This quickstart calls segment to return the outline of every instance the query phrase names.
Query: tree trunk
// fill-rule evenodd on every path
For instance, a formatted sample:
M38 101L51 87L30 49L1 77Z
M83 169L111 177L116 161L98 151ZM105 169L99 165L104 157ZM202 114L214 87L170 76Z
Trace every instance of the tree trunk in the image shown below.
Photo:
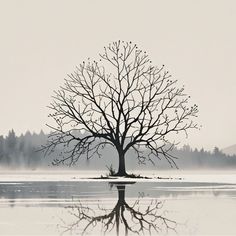
M119 155L119 162L118 173L117 171L116 176L127 176L125 165L125 157L124 153L120 152Z
M125 214L124 213L125 197L125 185L117 185L116 188L117 186L118 194L118 199L115 209L116 209L115 213L116 211L116 230L117 236L121 235L119 234L120 222L121 215ZM125 235L127 235L126 233Z
M117 186L118 194L118 202L121 206L122 203L122 206L125 201L125 185L117 185L116 188Z

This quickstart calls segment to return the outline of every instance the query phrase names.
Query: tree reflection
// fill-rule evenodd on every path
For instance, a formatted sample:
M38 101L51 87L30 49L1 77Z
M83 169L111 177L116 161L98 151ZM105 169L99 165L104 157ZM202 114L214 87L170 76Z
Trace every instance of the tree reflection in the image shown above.
M78 205L70 207L70 213L73 217L73 221L69 224L66 224L62 227L66 230L62 233L71 232L78 229L80 235L85 235L93 232L91 230L101 229L101 234L104 235L112 233L118 235L126 235L130 234L143 235L149 234L150 235L154 235L158 233L163 233L167 234L170 232L176 232L177 222L166 217L167 212L163 210L163 202L157 199L153 199L149 200L148 204L143 204L142 200L145 198L139 198L129 205L125 200L125 191L126 187L124 183L115 183L118 193L118 201L113 209L106 209L102 207L98 204L98 212L90 206L84 206L80 201ZM98 236L98 230L97 233Z

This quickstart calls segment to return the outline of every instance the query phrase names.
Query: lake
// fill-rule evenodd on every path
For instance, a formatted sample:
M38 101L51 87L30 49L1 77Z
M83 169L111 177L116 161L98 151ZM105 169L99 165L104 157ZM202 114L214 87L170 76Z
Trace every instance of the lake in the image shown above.
M156 175L150 172L141 173L153 179L128 179L122 178L110 180L106 179L98 180L91 177L100 176L102 172L48 171L2 171L0 175L0 235L236 235L235 221L236 217L236 175L234 171L224 172L213 172L205 171L205 173L193 172L160 172Z

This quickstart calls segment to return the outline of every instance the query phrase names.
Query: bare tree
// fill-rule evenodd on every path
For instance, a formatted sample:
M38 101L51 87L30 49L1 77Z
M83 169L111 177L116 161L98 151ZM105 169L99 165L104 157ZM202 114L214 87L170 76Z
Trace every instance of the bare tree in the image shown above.
M62 235L67 232L71 232L72 234L76 231L80 232L79 235L86 235L90 233L94 230L98 233L97 229L101 229L101 235L109 234L115 230L117 236L122 235L126 235L130 234L135 235L155 235L161 233L176 233L177 223L176 221L169 219L166 215L167 212L162 210L163 206L163 202L156 199L153 199L149 201L148 205L142 205L142 202L140 198L135 201L131 206L125 200L125 186L123 182L123 185L118 184L116 185L118 192L118 201L113 209L106 209L100 206L99 205L97 210L101 213L97 215L97 211L93 208L93 209L80 203L78 205L66 207L70 209L69 213L73 216L74 220L70 223L66 223L62 218L63 225L59 226L63 229Z
M79 65L74 73L69 74L63 86L56 92L50 105L52 112L50 115L55 121L54 125L48 125L53 131L49 137L48 144L44 147L47 153L52 151L58 146L67 147L67 151L59 158L55 160L55 164L65 163L72 165L76 163L83 154L89 159L94 156L101 156L101 150L108 145L113 146L118 154L119 164L117 176L126 176L125 158L128 151L133 150L141 164L147 160L153 162L154 158L159 158L163 157L168 161L171 166L176 166L175 162L175 158L170 152L176 144L172 137L177 133L186 133L190 129L197 128L197 125L191 119L197 116L198 110L197 104L188 108L189 97L184 92L184 87L178 88L176 84L178 80L171 80L171 75L165 70L164 66L159 67L153 66L146 52L139 49L136 44L118 41L111 43L108 47L104 47L104 51L97 62L89 59Z

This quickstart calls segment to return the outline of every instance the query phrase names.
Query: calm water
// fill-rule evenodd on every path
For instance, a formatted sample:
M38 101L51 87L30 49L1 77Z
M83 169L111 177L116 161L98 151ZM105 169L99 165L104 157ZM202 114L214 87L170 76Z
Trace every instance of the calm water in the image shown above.
M143 179L135 183L130 180L113 180L109 182L108 180L99 181L87 178L92 173L85 173L79 176L74 172L55 172L51 173L41 172L22 172L18 173L8 172L3 172L0 176L0 235L128 235L232 235L236 235L235 221L236 217L236 176L233 172L229 173L205 174L175 173L174 175L164 172L160 174L164 179L147 180Z

